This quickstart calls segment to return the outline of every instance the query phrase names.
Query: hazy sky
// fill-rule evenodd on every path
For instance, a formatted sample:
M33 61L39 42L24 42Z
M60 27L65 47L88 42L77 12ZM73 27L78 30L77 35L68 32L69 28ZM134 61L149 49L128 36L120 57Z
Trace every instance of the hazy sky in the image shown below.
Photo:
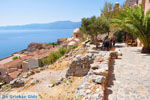
M79 21L84 17L90 17L94 15L99 16L102 9L106 0L0 0L0 26L11 25L18 25L34 23L46 23L56 21L61 21L68 20L75 21ZM122 4L125 0L108 0L106 1L113 2L118 2Z

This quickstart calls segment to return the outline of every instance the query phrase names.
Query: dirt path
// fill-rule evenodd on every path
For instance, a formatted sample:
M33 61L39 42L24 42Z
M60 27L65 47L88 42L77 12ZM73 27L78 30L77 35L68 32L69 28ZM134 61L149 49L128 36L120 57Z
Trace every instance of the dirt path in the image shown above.
M120 49L123 54L123 56L119 59L115 60L115 64L113 68L112 69L112 73L113 71L111 78L112 79L108 86L110 86L107 91L108 95L108 100L150 100L150 63L150 55L146 54L141 54L140 52L141 48L137 47L122 47L124 48L120 48Z

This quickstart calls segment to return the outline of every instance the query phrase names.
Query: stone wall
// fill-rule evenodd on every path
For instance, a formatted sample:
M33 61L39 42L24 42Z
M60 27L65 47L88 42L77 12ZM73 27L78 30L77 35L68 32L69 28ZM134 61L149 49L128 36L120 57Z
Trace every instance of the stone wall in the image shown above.
M84 55L78 55L73 59L74 60L70 62L69 69L68 68L66 76L84 76L88 74L86 73L88 73L90 68L90 64L92 64L94 59L93 54L89 53L88 53Z
M37 59L30 59L29 58L28 63L29 70L34 69L39 67L39 64L37 63L39 63Z

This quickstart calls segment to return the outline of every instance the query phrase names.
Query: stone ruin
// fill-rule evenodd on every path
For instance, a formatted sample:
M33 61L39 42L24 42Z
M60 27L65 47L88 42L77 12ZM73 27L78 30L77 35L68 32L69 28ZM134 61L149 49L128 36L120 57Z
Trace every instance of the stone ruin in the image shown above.
M70 62L69 68L67 72L66 76L84 76L88 74L86 73L88 73L90 68L90 64L92 64L94 59L94 58L93 54L89 53L88 54L82 55L78 55L73 59L74 60Z
M109 78L108 79L110 72L111 74L110 69L112 67L114 60L112 59L117 59L120 53L117 53L120 51L107 52L109 51L103 51L95 50L92 44L87 46L88 45L83 44L84 48L86 47L88 48L88 52L86 54L82 55L78 55L71 61L69 65L69 69L67 71L66 76L75 76L80 77L84 76L82 82L78 87L76 91L76 97L78 98L82 98L82 100L104 100L105 96L105 90L106 90Z

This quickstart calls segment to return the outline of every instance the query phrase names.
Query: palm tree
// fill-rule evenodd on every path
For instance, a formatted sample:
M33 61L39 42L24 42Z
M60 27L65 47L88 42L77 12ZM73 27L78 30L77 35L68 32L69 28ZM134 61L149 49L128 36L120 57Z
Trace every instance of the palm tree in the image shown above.
M144 7L143 9L142 5L137 6L135 9L130 8L126 8L119 14L113 19L113 25L119 29L123 29L127 32L132 34L134 36L140 39L140 40L143 44L142 53L150 53L150 10L146 13L144 13Z

